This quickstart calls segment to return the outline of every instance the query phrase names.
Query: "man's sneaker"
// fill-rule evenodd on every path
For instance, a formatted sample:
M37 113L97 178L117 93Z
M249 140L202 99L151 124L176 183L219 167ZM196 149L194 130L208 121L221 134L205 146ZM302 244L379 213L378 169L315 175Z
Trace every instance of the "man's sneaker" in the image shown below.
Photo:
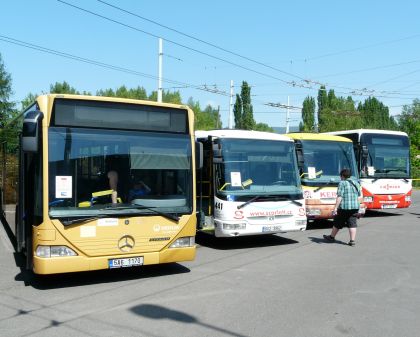
M335 238L330 235L323 235L323 237L326 241L333 242L335 241Z
M355 241L354 240L350 240L348 244L350 246L354 247L355 245Z

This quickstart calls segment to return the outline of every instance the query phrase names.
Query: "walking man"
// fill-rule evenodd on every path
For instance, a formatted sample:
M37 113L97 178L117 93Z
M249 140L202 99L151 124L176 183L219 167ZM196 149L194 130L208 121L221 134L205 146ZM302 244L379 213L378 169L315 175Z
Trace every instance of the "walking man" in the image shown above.
M357 216L359 208L359 198L361 195L361 188L358 182L355 182L350 179L351 175L351 169L343 169L340 173L341 180L338 185L337 194L337 198L334 210L333 209L334 220L334 224L330 235L323 235L324 239L330 242L334 242L337 234L342 227L348 227L349 229L350 240L348 244L350 246L355 246L355 242L357 225Z

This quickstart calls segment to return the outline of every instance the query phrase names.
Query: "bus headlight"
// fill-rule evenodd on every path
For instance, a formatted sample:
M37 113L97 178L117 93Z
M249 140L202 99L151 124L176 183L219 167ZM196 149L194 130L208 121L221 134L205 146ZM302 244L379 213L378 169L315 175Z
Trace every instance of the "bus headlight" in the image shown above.
M308 216L312 216L321 215L321 211L322 210L318 209L307 208L307 214Z
M172 243L169 248L178 248L187 247L191 247L195 245L195 237L191 236L192 237L183 237L179 238Z
M295 222L295 226L299 227L306 226L307 224L307 220L305 219L303 220L296 220Z
M368 202L369 203L373 202L373 197L371 196L368 196L364 197L364 202Z
M223 223L223 229L226 230L245 230L246 228L246 224L244 223L234 223L236 224Z
M407 202L411 202L411 196L410 195L406 195L405 197L405 201Z
M77 253L73 251L73 250L66 246L47 246L40 245L39 247L38 245L35 254L38 257L44 258L59 257L77 256Z

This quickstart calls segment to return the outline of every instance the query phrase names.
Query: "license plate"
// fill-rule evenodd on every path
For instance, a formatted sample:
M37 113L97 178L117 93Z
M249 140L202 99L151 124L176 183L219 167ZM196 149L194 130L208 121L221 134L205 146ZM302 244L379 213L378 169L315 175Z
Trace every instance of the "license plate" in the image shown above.
M397 208L397 204L383 204L382 207L383 209L388 208Z
M128 267L139 266L143 265L143 257L130 257L130 258L110 259L109 262L109 268L115 268Z
M281 226L263 226L262 228L262 232L270 232L281 231Z

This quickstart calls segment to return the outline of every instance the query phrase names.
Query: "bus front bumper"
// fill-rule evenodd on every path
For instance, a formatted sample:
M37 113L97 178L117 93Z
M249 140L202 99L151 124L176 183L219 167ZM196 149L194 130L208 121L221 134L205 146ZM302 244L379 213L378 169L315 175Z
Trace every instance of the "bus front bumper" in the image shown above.
M164 251L141 254L94 257L76 256L64 257L42 258L35 256L33 258L33 272L36 274L55 274L77 272L110 269L110 260L141 257L142 259L142 265L149 265L187 261L191 261L195 259L196 251L196 246L190 247L165 249Z

